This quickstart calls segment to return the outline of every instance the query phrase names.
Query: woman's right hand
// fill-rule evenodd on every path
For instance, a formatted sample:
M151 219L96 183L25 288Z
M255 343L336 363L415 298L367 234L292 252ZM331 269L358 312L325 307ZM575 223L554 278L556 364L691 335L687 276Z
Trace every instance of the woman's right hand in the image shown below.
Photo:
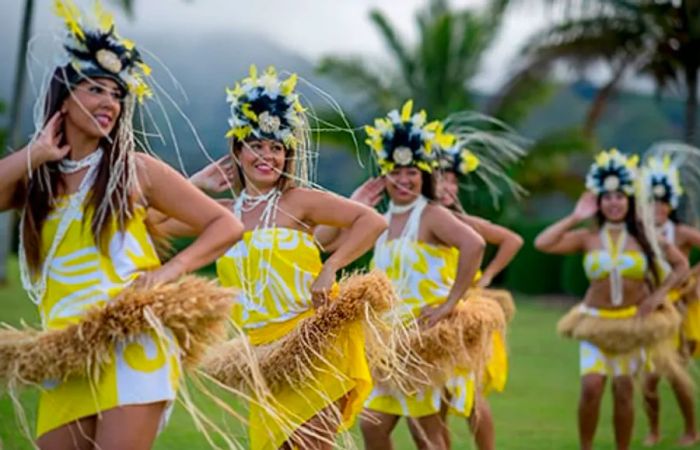
M235 169L231 156L229 155L207 165L201 170L190 177L190 182L200 189L208 192L219 193L232 188L232 181Z
M45 163L55 161L59 161L66 157L70 151L70 145L59 146L63 138L62 131L63 116L61 112L56 112L41 131L37 139L32 142L28 147L33 167L37 167Z
M383 193L385 189L385 181L384 177L377 177L375 178L371 178L358 187L353 193L350 198L352 200L367 206L374 207L381 201Z
M587 220L595 215L598 210L597 201L597 197L594 193L586 191L588 192L583 193L577 202L572 216L579 221Z

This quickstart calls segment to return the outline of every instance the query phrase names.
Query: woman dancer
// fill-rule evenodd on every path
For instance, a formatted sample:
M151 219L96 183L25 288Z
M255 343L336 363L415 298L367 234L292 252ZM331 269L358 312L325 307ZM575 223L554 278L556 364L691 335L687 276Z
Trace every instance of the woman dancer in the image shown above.
M131 42L116 35L111 16L96 6L95 28L90 26L70 1L56 1L56 10L69 27L65 47L69 62L55 69L45 97L43 126L26 147L0 160L0 209L22 209L20 259L24 286L38 307L46 336L70 333L89 315L93 318L135 280L144 288L166 284L216 259L241 236L242 227L235 217L196 189L172 169L144 153L136 153L132 121L135 105L149 91L145 79L150 71ZM97 355L99 369L62 379L43 380L37 419L37 445L43 449L149 449L177 392L181 350L168 329L161 332L126 333L126 338L105 346L105 353ZM146 220L147 207L153 207L186 223L200 235L193 244L161 265ZM65 347L53 349L64 358L83 358ZM116 323L124 331L134 324ZM2 365L13 364L8 357ZM98 347L101 342L88 343Z
M653 249L654 233L645 233L634 196L637 173L637 157L627 157L616 150L599 153L589 172L586 182L587 191L579 200L573 213L544 230L536 239L535 244L540 251L558 254L585 252L584 266L591 283L583 302L575 307L559 324L559 333L580 340L581 394L578 411L578 421L581 449L591 450L598 419L601 399L607 379L612 378L614 405L614 421L616 449L629 450L634 419L633 376L642 370L647 359L645 348L655 345L671 336L677 323L674 310L664 302L669 289L687 266L687 262L675 247L662 243L664 257L670 264L672 273L662 285L659 270L659 259ZM574 228L594 216L598 225L594 228Z
M235 200L221 201L243 221L245 229L243 240L231 248L217 261L217 272L222 285L239 288L242 293L233 313L235 322L240 326L260 358L250 364L263 373L264 383L249 382L246 387L254 391L250 404L249 436L251 449L303 448L321 449L334 447L336 433L353 422L371 388L371 380L365 350L365 319L358 317L343 322L323 336L318 336L325 322L331 322L355 305L344 304L343 287L334 287L338 271L367 251L386 226L385 220L371 209L333 194L310 188L310 148L305 136L309 129L305 113L295 89L296 74L281 81L273 67L260 74L252 66L250 76L229 90L231 153L229 161L211 165L191 179L201 189L221 190L230 184L237 196ZM321 224L340 228L347 232L347 238L323 263L313 235L314 229ZM205 365L213 376L234 387L238 387L224 368L247 356L245 351L236 352L235 348ZM188 233L180 224L165 222L162 229L179 234ZM269 363L275 353L282 359Z
M693 247L700 247L700 231L694 228L679 222L677 212L681 197L684 193L679 169L672 159L670 154L649 158L643 170L643 181L653 196L655 203L654 208L655 224L663 239L679 248L687 260ZM683 321L678 338L678 350L686 362L694 353L700 339L700 303L695 295L685 296L678 294L671 296L672 300L683 316ZM686 389L674 379L670 379L671 386L681 411L684 421L684 433L678 441L679 446L688 447L700 441L700 434L696 429L693 392ZM644 392L644 404L650 427L649 434L645 440L645 445L656 445L660 440L659 417L660 401L658 393L659 374L654 371L645 372Z

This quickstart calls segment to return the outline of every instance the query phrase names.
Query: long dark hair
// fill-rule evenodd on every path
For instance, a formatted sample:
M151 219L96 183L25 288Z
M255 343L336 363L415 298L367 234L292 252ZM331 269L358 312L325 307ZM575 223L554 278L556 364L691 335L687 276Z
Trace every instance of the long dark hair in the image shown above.
M437 199L436 180L435 173L429 173L425 171L421 170L422 181L421 194L429 200L432 201L438 200Z
M624 220L627 231L639 244L648 262L648 271L651 275L651 283L656 286L660 284L661 277L658 271L658 262L648 238L644 232L640 222L637 217L636 210L636 199L632 196L627 196L628 202L628 209ZM601 210L601 203L604 194L597 195L597 203L598 209L596 213L597 226L602 227L607 220Z
M114 218L122 229L132 215L134 206L130 193L126 192L128 188L129 160L124 163L128 165L121 171L110 199L105 200L111 175L111 156L121 153L116 151L123 144L119 141L118 130L124 117L123 110L116 122L109 139L104 138L99 141L104 153L98 167L94 183L87 198L87 209L93 212L90 228L96 244L103 253L107 253L108 234L114 223ZM34 170L25 188L23 236L23 245L29 267L35 272L40 266L43 256L41 252L41 232L43 225L54 206L51 196L66 186L58 169L58 162L49 162L44 165L48 179L42 179L42 167ZM72 67L69 65L55 70L48 89L44 103L44 125L59 111L71 92L71 86L80 78ZM102 203L105 209L104 221L95 213ZM122 198L127 200L126 206Z

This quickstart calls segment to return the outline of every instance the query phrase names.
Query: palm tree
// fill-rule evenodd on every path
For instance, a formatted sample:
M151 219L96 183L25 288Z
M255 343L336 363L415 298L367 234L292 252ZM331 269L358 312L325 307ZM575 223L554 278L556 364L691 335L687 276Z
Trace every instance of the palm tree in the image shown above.
M698 95L698 73L700 69L700 3L696 0L591 0L580 3L566 15L564 20L539 33L524 46L523 54L527 62L522 70L515 75L509 87L517 87L517 80L526 74L545 73L558 61L566 61L581 70L601 63L610 69L610 78L599 91L590 108L583 128L590 134L601 116L605 105L626 74L649 77L654 81L658 93L669 90L685 94L685 140L692 143L696 138ZM577 3L567 0L562 3Z
M319 66L319 72L330 76L361 93L363 110L369 115L376 116L396 107L408 98L414 99L416 105L429 111L432 117L444 117L453 111L475 107L475 98L470 83L479 68L482 56L497 32L508 2L504 0L493 0L481 12L469 9L451 10L448 0L429 0L428 5L415 16L418 30L418 42L414 45L406 44L389 20L380 10L372 10L370 18L390 51L390 64L373 63L362 57L354 56L350 57L330 56L323 58Z

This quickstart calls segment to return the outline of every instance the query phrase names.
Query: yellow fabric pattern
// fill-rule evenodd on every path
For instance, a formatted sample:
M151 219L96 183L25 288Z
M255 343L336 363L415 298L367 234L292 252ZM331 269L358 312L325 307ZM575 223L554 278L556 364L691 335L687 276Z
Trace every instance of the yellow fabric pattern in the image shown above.
M643 280L647 269L647 262L643 253L635 250L623 252L617 259L617 260L606 251L602 250L597 250L586 253L584 260L584 267L587 277L592 280L599 280L608 277L615 265L619 266L622 277L638 280Z
M254 345L268 344L293 331L300 321L314 314L310 288L322 267L320 254L311 235L297 230L276 227L245 232L242 240L217 261L217 270L221 284L238 288L241 292L233 313L234 320L240 325ZM348 398L342 411L343 422L341 428L345 429L351 426L371 389L371 378L364 347L365 342L363 324L357 322L347 325L336 338L333 352L323 355L329 366L318 368L310 381L304 387L274 392L275 411L269 411L252 402L249 408L249 427L250 449L277 449L290 438L290 428L297 428L339 399Z
M493 392L503 392L507 383L508 371L508 356L504 336L499 332L495 332L492 336L492 353L484 372L482 391L486 394Z
M414 320L426 305L436 305L445 301L455 278L458 253L456 249L431 245L405 238L390 240L375 249L373 264L376 268L383 270L391 281L401 301L397 308L401 318L407 321ZM412 417L421 417L439 413L441 404L443 388L427 389L408 395L390 390L381 386L375 386L365 405L368 409L388 414ZM466 368L455 373L445 386L451 398L451 404L453 411L467 418L471 413L474 400L474 383L467 382L472 376Z
M700 358L700 300L695 300L688 302L686 312L683 319L682 328L683 335L686 341L694 343L693 352L691 356L695 358Z
M78 322L88 309L104 305L137 277L140 272L158 268L160 262L145 225L146 210L140 206L122 232L112 224L106 254L102 254L95 245L89 226L82 224L91 222L91 212L83 210L73 219L58 247L55 258L50 262L46 291L39 307L43 325L48 329L61 329ZM128 342L117 342L110 355L111 362L102 367L98 379L91 380L81 377L74 377L67 380L46 380L40 395L37 424L37 436L79 419L122 405L150 403L175 400L180 370L179 351L172 335L167 339L160 339L153 333L145 333ZM62 214L68 205L68 197L64 197L50 214L42 229L42 251L45 255L51 246Z
M597 374L609 376L630 375L634 375L643 370L652 371L651 362L646 351L642 349L635 353L621 356L609 354L598 347L586 341L580 341L580 370L581 376L592 374ZM580 308L582 312L589 315L606 319L613 320L624 319L633 317L637 315L638 310L637 306L632 306L619 309L611 309L593 308L581 304Z

